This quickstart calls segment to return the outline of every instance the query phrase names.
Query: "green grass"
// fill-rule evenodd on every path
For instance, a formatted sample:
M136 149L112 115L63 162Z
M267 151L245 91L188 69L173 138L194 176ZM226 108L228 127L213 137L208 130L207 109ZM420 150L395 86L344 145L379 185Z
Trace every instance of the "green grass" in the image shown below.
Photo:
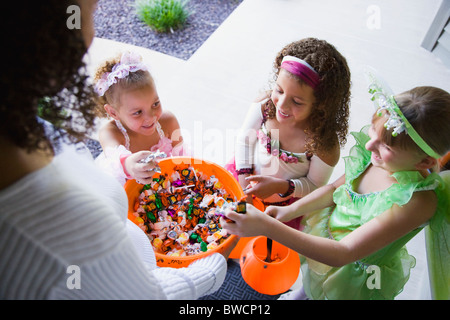
M187 7L189 0L135 0L135 7L137 15L141 20L157 32L171 32L182 27L191 13Z
M39 117L52 123L54 126L59 127L63 124L64 119L67 119L69 114L67 110L63 109L60 111L59 115L59 119L54 119L52 114L52 119L47 116L50 114L49 109L52 108L51 105L51 98L49 97L45 97L38 100L38 106L37 113L38 117Z

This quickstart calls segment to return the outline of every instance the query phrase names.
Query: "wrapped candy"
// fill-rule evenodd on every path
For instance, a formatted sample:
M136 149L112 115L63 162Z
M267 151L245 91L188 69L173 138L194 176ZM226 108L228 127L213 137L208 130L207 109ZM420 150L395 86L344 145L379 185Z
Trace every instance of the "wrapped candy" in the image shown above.
M156 161L154 160L166 158L167 157L166 153L158 151L152 153L145 158L139 161L141 163L148 163L153 161L156 164ZM160 173L161 171L161 170L157 164L154 169L155 172Z
M209 177L187 165L181 165L176 167L171 175L164 174L154 175L152 182L144 186L136 202L134 215L139 217L147 235L152 239L152 244L156 252L174 256L180 256L193 255L213 249L220 245L229 236L220 226L220 217L224 215L224 209L229 208L238 211L239 203L233 201L218 179L213 176Z

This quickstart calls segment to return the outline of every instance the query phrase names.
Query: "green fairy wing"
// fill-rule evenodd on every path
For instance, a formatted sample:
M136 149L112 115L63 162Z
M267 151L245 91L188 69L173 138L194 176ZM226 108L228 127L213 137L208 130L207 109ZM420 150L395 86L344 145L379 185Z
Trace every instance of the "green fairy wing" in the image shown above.
M448 204L450 200L450 171L446 171L440 174L445 183L445 188L443 195L446 199L446 216L439 225L439 228L435 228L427 226L425 230L425 234L428 264L430 283L432 298L438 300L450 300L450 214Z

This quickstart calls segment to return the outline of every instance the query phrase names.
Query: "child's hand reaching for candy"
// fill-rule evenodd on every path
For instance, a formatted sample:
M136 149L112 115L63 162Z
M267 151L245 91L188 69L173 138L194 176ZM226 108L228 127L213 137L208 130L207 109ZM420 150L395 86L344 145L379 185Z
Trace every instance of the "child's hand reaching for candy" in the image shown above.
M140 151L130 155L124 160L123 165L125 171L131 178L135 179L138 183L143 184L147 184L151 182L153 176L156 172L160 172L160 169L158 165L158 161L163 158L165 158L165 154L161 153L155 153L148 151Z
M273 220L273 218L263 213L257 209L252 205L247 203L246 208L246 213L244 214L233 211L229 209L225 210L225 215L227 219L221 218L220 222L223 229L227 230L227 232L243 237L248 237L261 235L266 233L267 228L270 226L270 220ZM264 223L268 221L269 223Z

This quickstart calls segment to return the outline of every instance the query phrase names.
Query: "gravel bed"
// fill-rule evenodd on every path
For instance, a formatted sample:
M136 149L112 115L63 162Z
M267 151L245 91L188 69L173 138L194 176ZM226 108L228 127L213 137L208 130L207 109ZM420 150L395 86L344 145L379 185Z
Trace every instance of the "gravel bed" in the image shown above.
M207 39L233 11L243 0L190 0L187 7L193 12L189 17L184 27L171 33L158 33L152 30L136 16L134 6L134 0L100 0L94 18L96 37L109 39L147 48L179 58L187 61L191 56Z

